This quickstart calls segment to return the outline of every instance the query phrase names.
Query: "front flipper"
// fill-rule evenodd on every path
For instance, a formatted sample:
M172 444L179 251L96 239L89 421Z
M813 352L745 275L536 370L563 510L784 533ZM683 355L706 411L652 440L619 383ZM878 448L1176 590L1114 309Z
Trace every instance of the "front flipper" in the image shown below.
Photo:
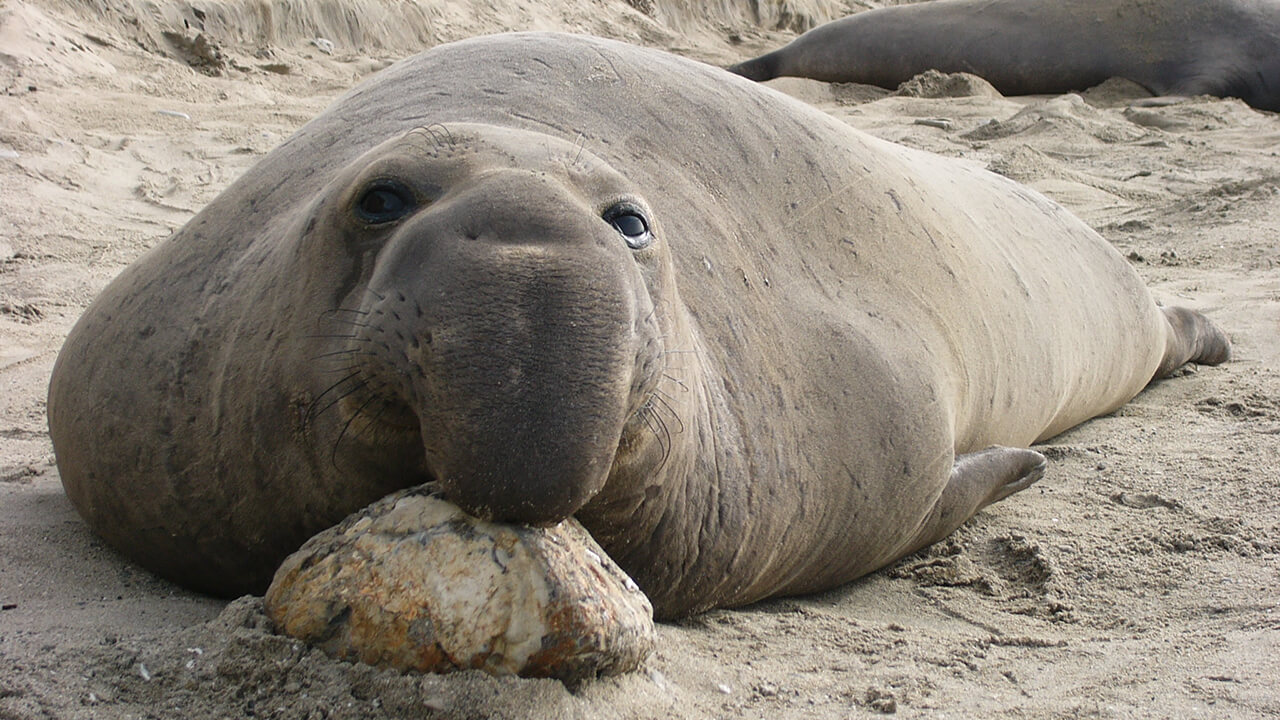
M984 450L959 456L953 466L948 483L928 516L902 555L907 555L946 537L983 507L1030 486L1042 477L1048 463L1040 453L1027 449L994 446Z

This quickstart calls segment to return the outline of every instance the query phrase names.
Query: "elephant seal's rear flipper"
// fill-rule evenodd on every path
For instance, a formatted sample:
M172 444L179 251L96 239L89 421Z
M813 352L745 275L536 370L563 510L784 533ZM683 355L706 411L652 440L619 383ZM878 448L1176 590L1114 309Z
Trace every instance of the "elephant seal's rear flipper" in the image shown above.
M779 51L774 51L726 68L728 71L757 82L764 82L778 77L782 74L779 68Z
M1230 359L1231 351L1230 341L1226 334L1201 313L1183 307L1163 307L1163 313L1172 330L1167 340L1165 355L1153 378L1157 379L1166 377L1188 362L1206 365L1217 365Z

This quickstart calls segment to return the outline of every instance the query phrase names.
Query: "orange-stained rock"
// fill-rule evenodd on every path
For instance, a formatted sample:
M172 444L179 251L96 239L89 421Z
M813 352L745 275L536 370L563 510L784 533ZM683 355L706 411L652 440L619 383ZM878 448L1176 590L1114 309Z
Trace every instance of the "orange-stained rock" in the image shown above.
M558 678L571 682L597 675L614 675L634 669L649 655L655 640L650 601L577 522L571 519L548 529L490 523L468 515L424 486L389 495L316 536L282 563L266 595L265 609L280 631L320 647L334 656L380 666L431 672L476 668L499 674Z

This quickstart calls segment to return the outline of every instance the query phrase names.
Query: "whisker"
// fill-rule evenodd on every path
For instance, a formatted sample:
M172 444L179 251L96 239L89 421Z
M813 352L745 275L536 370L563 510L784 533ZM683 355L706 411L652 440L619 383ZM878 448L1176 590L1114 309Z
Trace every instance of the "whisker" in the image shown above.
M673 447L673 439L669 428L666 422L655 411L653 416L659 425L665 438L665 443L659 443L663 450L661 459L659 463L658 469L662 468L669 458Z
M431 134L438 147L443 148L444 142L437 136L437 132L442 133L450 146L454 145L456 142L450 131L444 124L437 122L427 126L423 129Z
M348 430L356 418L360 416L368 405L378 398L372 394L352 415L344 425L336 441L335 441L331 455L331 463L334 468L340 470L336 462L337 451Z
M354 333L350 334L336 335L312 334L304 336L308 339L351 339L358 336Z
M344 399L360 391L364 387L362 383L342 393L318 411L310 416L313 421L321 415L332 408Z
M670 455L672 447L672 440L670 432L665 422L656 412L651 404L647 404L642 408L641 415L648 428L654 435L659 444L662 454L658 469L663 467Z
M682 380L667 374L666 370L683 370L683 368L673 368L667 367L662 374L662 378L670 381L680 387L683 392L688 392L690 387Z
M349 374L331 385L319 395L313 399L308 408L307 417L313 420L321 415L344 397L350 394L349 392L341 395L319 411L314 410L322 399L341 385L350 380L357 377L362 373L358 370L354 370Z
M682 434L685 429L685 425L674 408L667 400L664 393L656 389L651 396L651 407L654 400L665 409L679 425L676 434Z
M362 348L351 348L349 349L339 350L321 354L313 357L312 360L320 360L331 357L340 355L358 353L363 351Z
M356 370L356 360L361 357L378 358L377 353L365 348L354 348L352 349L335 351L315 356L311 359L317 362L337 357L343 355L348 355L348 357L336 359L340 366L329 369L320 369L321 372L330 373Z
M380 400L380 407L376 413L368 419L364 426L357 431L357 436L366 436L367 431L374 426L391 405L389 402L375 394L374 397Z
M659 443L660 447L662 446L662 438L656 427L652 418L652 410L647 406L641 408L640 416L646 427Z

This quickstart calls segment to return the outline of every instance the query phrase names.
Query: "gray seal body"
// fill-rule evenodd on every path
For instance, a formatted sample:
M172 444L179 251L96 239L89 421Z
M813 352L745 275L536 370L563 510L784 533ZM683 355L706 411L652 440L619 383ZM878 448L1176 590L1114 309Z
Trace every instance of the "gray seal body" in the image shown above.
M546 525L574 515L648 594L660 618L832 587L943 537L980 508L1037 480L1045 460L1024 446L1118 407L1155 377L1185 362L1225 360L1227 340L1198 313L1160 309L1123 258L1077 218L1029 189L973 166L876 140L792 99L707 65L606 40L554 34L513 34L443 45L401 62L355 88L258 163L178 232L124 271L87 310L66 341L52 375L48 413L59 469L69 498L93 529L127 556L176 582L222 596L263 590L280 560L313 534L397 488L435 481L448 499L482 518Z
M1239 98L1259 109L1280 111L1280 5L1271 0L1109 0L1067 3L1059 0L936 0L867 11L816 27L784 47L729 68L734 72L759 82L781 76L797 76L832 82L853 82L893 88L923 71L966 72L982 76L1006 96L1081 91L1116 76L1132 80L1158 95L1208 95Z

